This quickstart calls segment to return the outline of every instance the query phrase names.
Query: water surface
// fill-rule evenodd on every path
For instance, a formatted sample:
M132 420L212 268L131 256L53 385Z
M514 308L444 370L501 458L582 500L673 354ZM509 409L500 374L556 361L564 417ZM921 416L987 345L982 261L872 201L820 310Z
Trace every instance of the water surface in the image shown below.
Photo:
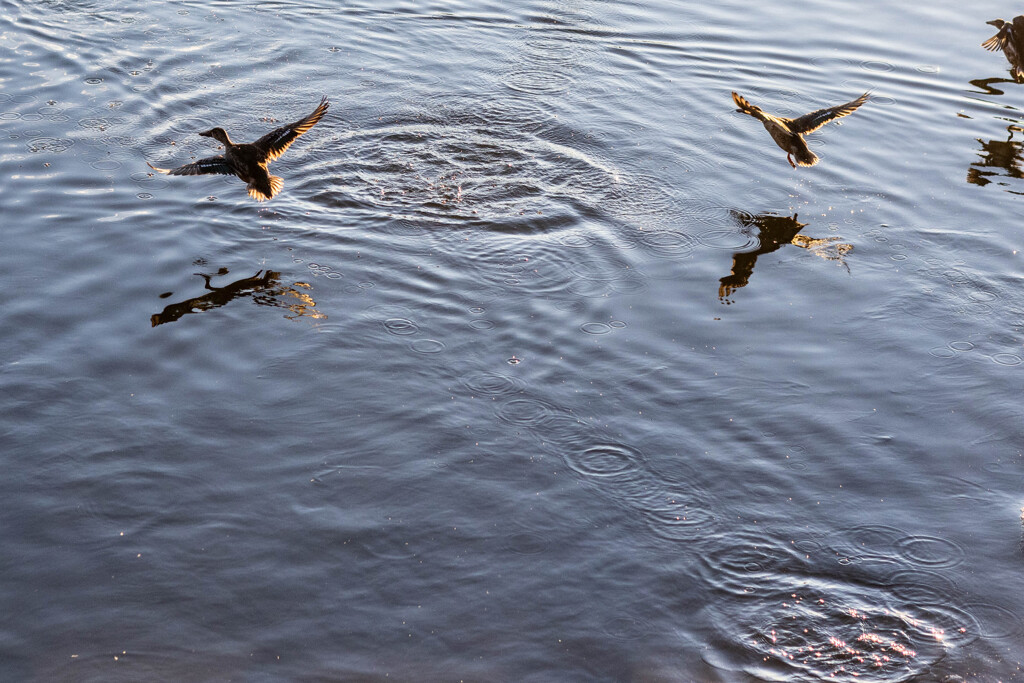
M1021 507L1024 503L1024 305L1020 219L1023 86L1010 81L1006 59L979 47L994 31L985 20L1017 13L1012 3L776 3L567 2L479 3L170 2L143 6L118 0L7 2L0 19L0 206L3 218L0 402L3 484L0 668L3 680L862 681L1020 680L1024 646ZM243 141L307 114L326 93L331 112L272 166L286 187L270 204L253 203L237 178L153 176L144 162L168 167L215 153L215 142L195 134L218 124ZM733 111L731 90L775 113L791 116L873 92L861 110L809 137L821 164L793 170L758 122Z

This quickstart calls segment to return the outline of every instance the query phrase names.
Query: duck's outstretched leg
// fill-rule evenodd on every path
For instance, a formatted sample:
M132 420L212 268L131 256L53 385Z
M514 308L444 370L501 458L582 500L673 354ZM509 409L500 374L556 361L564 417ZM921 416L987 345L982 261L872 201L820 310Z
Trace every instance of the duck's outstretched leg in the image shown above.
M796 164L794 162L791 157L791 153L787 153L787 160L791 166L792 168L796 168Z

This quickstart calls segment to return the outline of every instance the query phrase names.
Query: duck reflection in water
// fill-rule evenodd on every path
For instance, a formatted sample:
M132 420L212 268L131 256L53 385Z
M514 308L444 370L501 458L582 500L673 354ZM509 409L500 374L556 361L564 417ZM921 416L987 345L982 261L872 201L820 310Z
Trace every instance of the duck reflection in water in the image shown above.
M1004 91L997 87L998 84L1007 83L1015 83L1010 79L1000 77L998 78L993 78L973 79L968 82L978 88L979 93L988 95L999 96L1005 94ZM957 114L962 117L967 117L962 114Z
M212 276L201 273L196 274L204 279L206 289L211 290L206 294L169 305L161 312L151 315L151 323L153 327L175 321L188 314L219 308L238 298L250 296L256 304L286 308L291 312L284 317L291 319L303 317L315 319L325 319L325 315L316 310L316 303L307 291L311 287L307 283L297 282L290 286L280 284L280 272L259 270L255 275L235 281L220 287L214 287L211 283ZM230 272L225 268L221 268L216 275L221 276Z
M730 214L747 229L755 227L758 231L759 246L755 251L734 253L731 274L720 279L719 298L722 303L728 305L732 303L731 295L738 289L747 285L759 256L776 251L783 245L790 244L809 250L816 255L827 260L838 262L849 271L844 256L854 249L852 244L839 243L840 237L815 238L800 234L800 229L808 225L798 221L796 213L792 217L769 214L754 215L734 210Z
M967 181L972 184L983 186L993 182L1006 187L1009 183L989 179L999 177L1018 179L1024 178L1024 172L1021 167L1021 154L1024 147L1021 142L1013 140L1014 133L1024 130L1018 125L1014 124L1007 127L1008 137L1006 141L976 139L981 146L979 154L982 160L972 163L967 173ZM982 169L1002 169L1004 172Z

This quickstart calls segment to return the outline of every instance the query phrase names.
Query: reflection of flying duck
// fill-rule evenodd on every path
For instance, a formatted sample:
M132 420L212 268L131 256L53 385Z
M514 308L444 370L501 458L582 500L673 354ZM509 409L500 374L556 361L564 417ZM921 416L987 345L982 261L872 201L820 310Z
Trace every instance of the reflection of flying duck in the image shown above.
M211 275L196 273L205 280L204 286L211 292L166 306L163 311L151 316L152 327L165 323L173 322L188 314L221 307L238 298L251 295L256 304L286 307L296 315L285 317L293 318L308 316L315 318L327 317L315 311L316 302L305 292L300 292L291 287L280 286L280 273L268 270L264 274L262 270L250 277L244 278L220 287L211 286ZM299 303L290 303L277 300L281 295L296 299ZM228 273L227 269L222 269L216 274L221 275ZM294 283L298 286L309 288L304 283Z
M321 119L330 105L326 95L311 114L299 120L276 129L252 143L233 143L224 129L217 126L198 135L214 138L224 145L224 154L206 158L172 169L158 168L149 164L156 171L171 175L191 175L214 174L235 175L247 183L248 194L258 201L270 200L283 188L283 180L279 177L270 175L267 168L270 162L280 157L297 138L307 131Z
M787 152L787 159L792 167L801 166L811 166L817 163L819 159L808 147L802 136L817 130L830 121L850 114L862 105L869 97L869 93L865 93L855 100L845 104L817 110L794 119L774 116L763 112L759 107L752 105L744 98L732 91L732 98L738 107L737 112L748 114L762 122L765 128L779 147ZM792 157L796 159L795 164Z
M1009 135L1006 141L977 139L982 148L979 154L983 159L971 164L967 174L967 182L981 186L994 182L989 177L1005 177L1017 179L1024 178L1024 172L1021 167L1021 161L1022 143L1013 141L1013 133L1021 130L1019 125L1011 125L1007 127ZM999 168L1005 170L1005 173L983 170L989 168ZM1002 186L1008 183L996 181Z
M791 244L808 250L824 259L837 261L846 267L844 256L854 248L852 244L838 243L839 237L813 238L799 233L800 229L808 225L798 221L796 213L792 217L767 214L753 215L738 211L731 211L732 216L746 227L755 227L758 231L759 246L755 251L734 253L731 274L720 279L719 296L722 303L729 304L733 302L728 298L735 290L747 285L752 275L758 256L776 251L784 244Z
M1024 82L1024 15L1013 18L1012 22L1007 22L1002 19L994 19L986 23L999 29L997 33L982 43L983 47L990 51L1002 50L1011 66L1011 74L1017 82Z

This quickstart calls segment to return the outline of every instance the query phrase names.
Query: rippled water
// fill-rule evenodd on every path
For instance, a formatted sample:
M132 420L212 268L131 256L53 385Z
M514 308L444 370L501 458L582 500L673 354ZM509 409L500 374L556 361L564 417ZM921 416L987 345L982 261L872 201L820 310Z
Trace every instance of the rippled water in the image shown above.
M38 681L221 680L1018 681L1024 653L1024 404L1024 299L1020 219L1023 86L1010 81L1006 59L979 46L994 30L983 22L1019 11L1009 3L694 3L598 1L341 5L314 1L126 3L122 0L5 1L0 19L0 157L3 233L0 388L2 607L0 679ZM285 188L270 204L255 204L237 178L153 176L145 163L168 167L214 153L216 143L195 134L218 124L243 141L310 112L326 93L331 112L272 166ZM793 170L758 122L733 111L732 90L772 112L790 116L873 92L858 112L808 137L821 164Z

